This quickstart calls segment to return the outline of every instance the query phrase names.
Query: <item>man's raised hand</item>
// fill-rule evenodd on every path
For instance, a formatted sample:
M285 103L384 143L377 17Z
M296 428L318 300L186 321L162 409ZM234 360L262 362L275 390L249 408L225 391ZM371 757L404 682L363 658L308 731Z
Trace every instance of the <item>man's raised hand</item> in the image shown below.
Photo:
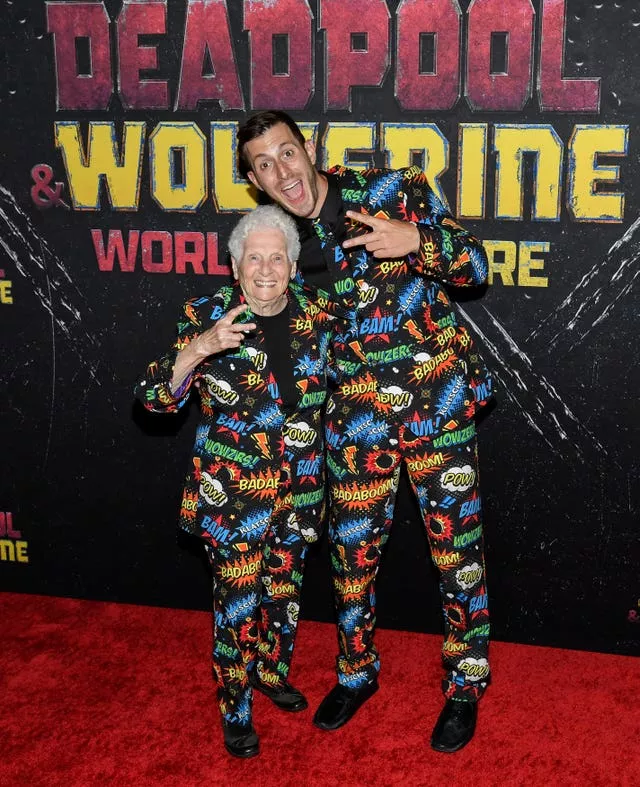
M401 258L411 253L417 253L419 249L420 239L419 231L414 223L400 220L375 217L368 214L351 211L347 211L345 216L369 227L371 231L355 238L350 238L343 242L342 246L346 249L362 245L377 258L385 258L392 259Z

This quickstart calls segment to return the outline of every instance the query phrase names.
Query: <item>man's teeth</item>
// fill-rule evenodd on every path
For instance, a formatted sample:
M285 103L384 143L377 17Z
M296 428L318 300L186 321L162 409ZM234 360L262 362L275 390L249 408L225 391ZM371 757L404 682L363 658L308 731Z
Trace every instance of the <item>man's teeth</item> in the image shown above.
M300 181L297 181L285 187L284 186L282 190L284 191L288 191L296 187L300 184Z

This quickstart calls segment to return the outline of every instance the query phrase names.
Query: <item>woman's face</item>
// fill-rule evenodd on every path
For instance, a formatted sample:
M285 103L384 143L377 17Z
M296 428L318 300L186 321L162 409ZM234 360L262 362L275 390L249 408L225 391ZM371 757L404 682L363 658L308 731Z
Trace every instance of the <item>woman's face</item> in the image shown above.
M278 301L286 290L290 279L295 275L295 264L290 261L288 257L285 235L279 229L269 229L251 231L245 239L242 257L238 260L232 257L233 273L238 280L245 296L251 304L253 302L260 307L267 307Z

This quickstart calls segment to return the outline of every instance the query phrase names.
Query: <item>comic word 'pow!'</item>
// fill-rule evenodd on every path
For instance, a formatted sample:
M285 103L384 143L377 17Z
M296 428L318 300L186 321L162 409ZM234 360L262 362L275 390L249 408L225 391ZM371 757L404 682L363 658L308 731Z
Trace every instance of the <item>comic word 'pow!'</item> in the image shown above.
M210 476L207 472L203 472L200 485L200 494L209 505L220 507L224 505L228 500L228 496L224 490L219 480Z
M212 396L220 402L224 404L235 404L239 399L239 395L236 391L232 389L228 382L224 380L218 380L209 375L205 375L207 386Z
M442 487L452 492L459 491L464 491L470 488L474 483L476 476L475 470L469 465L461 467L456 467L442 474L441 481Z
M467 658L458 664L458 669L465 674L468 679L474 681L478 681L486 678L489 674L489 666L486 659L481 659L477 660L472 658Z
M483 569L479 564L476 563L461 569L456 573L456 580L461 587L466 590L469 589L475 585L481 580L483 573Z
M404 391L397 386L390 386L386 388L381 388L378 394L378 401L382 404L388 405L396 412L406 408L413 402L413 396L409 391Z
M308 446L313 443L317 436L317 432L307 424L303 422L299 422L286 425L283 430L283 438L286 445L299 447Z

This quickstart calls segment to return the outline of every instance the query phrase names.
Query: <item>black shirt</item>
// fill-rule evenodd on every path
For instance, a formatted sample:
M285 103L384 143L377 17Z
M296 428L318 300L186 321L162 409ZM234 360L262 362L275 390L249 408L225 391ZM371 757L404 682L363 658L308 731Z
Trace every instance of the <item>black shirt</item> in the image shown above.
M303 277L305 283L312 287L329 290L332 282L332 277L324 257L319 239L316 234L313 227L313 219L295 217L298 226L301 245L301 252L298 267ZM345 210L336 176L326 173L322 173L328 181L328 189L326 197L319 214L319 221L330 228L340 244L346 237L345 217Z
M285 411L293 411L298 404L299 393L295 384L290 344L290 314L288 304L281 312L272 316L261 316L254 313L256 323L263 333L266 351L269 359L269 367L276 380Z

